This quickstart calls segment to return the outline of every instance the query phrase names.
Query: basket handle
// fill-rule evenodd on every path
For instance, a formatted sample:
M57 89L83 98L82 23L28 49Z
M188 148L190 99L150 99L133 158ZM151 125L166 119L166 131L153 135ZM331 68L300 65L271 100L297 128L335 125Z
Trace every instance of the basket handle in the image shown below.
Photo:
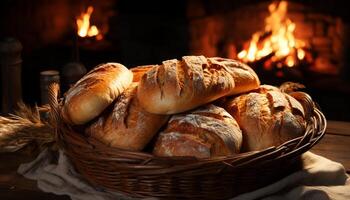
M60 115L58 98L59 94L59 84L57 83L51 83L48 87L48 99L50 107L51 107L50 116L52 124L57 128L58 123L60 119Z

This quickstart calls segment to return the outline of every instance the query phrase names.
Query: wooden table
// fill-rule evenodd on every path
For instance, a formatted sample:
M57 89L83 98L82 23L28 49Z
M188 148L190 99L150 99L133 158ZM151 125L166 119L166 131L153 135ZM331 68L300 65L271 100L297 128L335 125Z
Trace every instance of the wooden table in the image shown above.
M69 196L58 196L42 192L38 189L35 182L24 178L16 173L17 168L20 163L28 162L34 159L34 156L30 154L21 152L22 153L0 154L0 200L19 200L26 199L45 200L49 199L54 200L68 200ZM327 131L325 137L317 145L313 147L311 151L319 155L321 155L335 161L342 163L349 174L350 172L350 122L328 121Z
M332 160L343 164L348 174L350 174L350 122L328 121L327 126L326 134L322 140L310 150L319 155L323 156Z

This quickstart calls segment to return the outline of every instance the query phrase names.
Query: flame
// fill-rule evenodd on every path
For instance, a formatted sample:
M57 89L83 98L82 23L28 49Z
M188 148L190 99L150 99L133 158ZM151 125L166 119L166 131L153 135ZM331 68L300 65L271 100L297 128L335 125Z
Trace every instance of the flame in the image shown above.
M249 43L248 48L243 50L237 54L238 58L246 62L251 62L256 61L273 53L271 60L276 61L283 60L283 64L289 67L293 67L297 62L305 58L305 51L302 49L306 46L304 42L295 38L294 33L296 26L287 16L287 5L288 5L286 1L282 1L278 3L273 3L268 6L268 9L270 14L265 20L265 29L266 30L254 33Z
M305 54L306 54L304 50L302 49L298 49L297 52L297 56L299 60L301 60L305 58Z
M77 34L81 37L91 37L96 36L96 39L99 40L103 38L102 35L99 30L95 25L90 26L90 18L92 13L94 9L93 6L89 6L86 11L86 12L81 13L81 14L76 20L77 27L78 29Z

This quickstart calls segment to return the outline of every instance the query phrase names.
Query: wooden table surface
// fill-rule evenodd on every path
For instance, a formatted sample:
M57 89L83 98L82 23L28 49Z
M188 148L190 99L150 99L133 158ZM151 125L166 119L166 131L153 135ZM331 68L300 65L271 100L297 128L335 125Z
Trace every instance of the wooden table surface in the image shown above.
M24 178L16 173L19 164L22 163L28 162L34 159L34 155L24 152L18 153L5 153L0 154L0 200L20 200L24 199L47 200L49 199L54 200L68 200L69 196L59 196L52 194L42 192L36 187L36 182ZM311 150L312 152L343 164L347 171L347 173L350 173L350 122L328 121L327 131L325 137L315 146Z

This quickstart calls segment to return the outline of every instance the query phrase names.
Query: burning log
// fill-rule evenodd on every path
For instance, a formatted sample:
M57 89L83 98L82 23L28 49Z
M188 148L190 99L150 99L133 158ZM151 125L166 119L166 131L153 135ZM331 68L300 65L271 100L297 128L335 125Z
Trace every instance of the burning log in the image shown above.
M266 64L275 54L276 53L272 52L271 53L257 60L251 62L247 62L248 65L254 68L258 68L260 66L264 66L264 69Z
M287 17L287 1L282 1L277 3L273 3L268 6L270 14L265 20L265 30L253 34L251 39L247 44L247 48L237 54L238 59L250 64L250 65L258 67L262 66L266 70L274 70L281 71L278 69L294 67L309 61L305 59L308 53L307 51L305 42L299 40L294 37L295 24Z

